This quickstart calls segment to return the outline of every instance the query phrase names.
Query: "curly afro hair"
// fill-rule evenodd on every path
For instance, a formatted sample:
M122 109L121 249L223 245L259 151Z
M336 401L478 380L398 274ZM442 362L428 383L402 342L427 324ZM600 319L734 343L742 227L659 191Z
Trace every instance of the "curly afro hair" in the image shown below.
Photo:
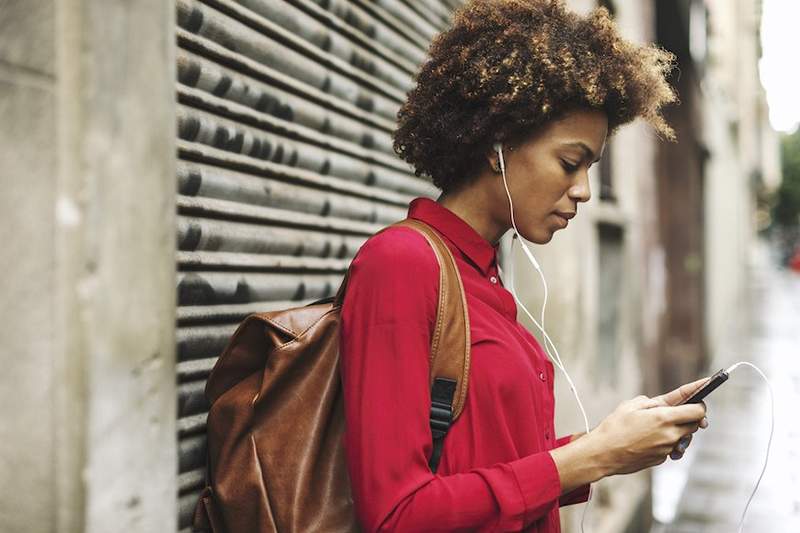
M585 17L569 11L562 0L470 0L455 11L452 26L434 38L429 49L429 57L421 66L416 78L416 84L399 110L393 145L395 152L414 167L416 175L429 177L437 187L447 192L469 181L479 173L486 149L494 142L517 141L547 122L578 106L603 110L607 114L610 135L620 126L642 116L662 136L674 141L674 132L661 115L661 107L678 99L666 78L676 62L674 55L654 45L636 45L620 36L606 8L599 7Z

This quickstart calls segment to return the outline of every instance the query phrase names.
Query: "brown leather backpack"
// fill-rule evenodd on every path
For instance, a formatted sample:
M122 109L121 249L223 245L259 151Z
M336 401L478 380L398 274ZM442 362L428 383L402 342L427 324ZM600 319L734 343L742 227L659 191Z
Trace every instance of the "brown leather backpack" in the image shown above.
M211 406L207 420L208 449L207 482L194 513L194 530L234 533L255 532L350 532L359 530L353 507L343 445L344 421L342 386L339 373L339 329L340 311L348 279L347 273L336 295L302 307L250 315L239 326L209 376L205 393ZM431 344L431 422L434 450L429 464L435 473L445 434L463 408L467 390L470 356L469 321L461 278L451 252L437 232L419 220L406 219L390 226L408 226L423 234L434 249L440 268L439 296L436 323Z

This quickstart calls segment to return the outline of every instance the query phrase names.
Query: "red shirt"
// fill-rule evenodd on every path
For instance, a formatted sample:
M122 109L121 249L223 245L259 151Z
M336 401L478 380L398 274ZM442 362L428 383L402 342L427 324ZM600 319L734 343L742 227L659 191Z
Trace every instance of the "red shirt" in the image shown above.
M426 222L443 235L456 260L465 288L471 331L471 369L465 407L444 440L442 458L435 475L427 464L433 447L430 426L429 350L436 314L439 268L433 251L423 236L409 228L392 228L368 239L353 261L341 316L340 352L346 422L345 447L356 512L365 531L511 531L560 532L558 506L587 500L588 484L562 497L558 471L548 450L569 442L569 436L557 440L554 435L553 366L535 338L516 320L516 303L498 276L495 248L456 214L431 199L420 197L411 201L408 216Z

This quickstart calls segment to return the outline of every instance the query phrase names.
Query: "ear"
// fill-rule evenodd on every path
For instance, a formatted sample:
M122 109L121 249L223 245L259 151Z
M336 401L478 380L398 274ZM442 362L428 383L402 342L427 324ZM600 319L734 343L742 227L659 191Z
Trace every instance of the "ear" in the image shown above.
M496 173L500 173L501 169L499 161L499 156L497 152L494 148L491 148L485 152L485 158L489 167L492 171Z

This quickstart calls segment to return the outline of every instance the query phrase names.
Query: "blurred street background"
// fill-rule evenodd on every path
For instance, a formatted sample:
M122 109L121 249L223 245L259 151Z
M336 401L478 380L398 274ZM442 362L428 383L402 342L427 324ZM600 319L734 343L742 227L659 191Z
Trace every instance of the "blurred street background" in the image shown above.
M305 304L333 294L357 249L371 234L405 216L410 199L439 193L393 153L391 139L397 112L435 35L446 28L457 0L0 0L0 347L3 365L0 387L0 532L187 532L205 473L205 379L238 323L249 313ZM621 401L640 394L655 395L744 359L761 367L776 391L775 432L770 460L743 531L757 533L800 532L800 421L795 410L800 398L800 103L796 53L800 3L793 0L568 0L582 14L602 5L611 12L625 38L655 43L675 53L677 66L670 79L681 101L664 111L679 141L661 141L641 122L625 126L608 142L602 162L591 169L592 199L565 230L535 252L549 283L548 328L596 426ZM638 474L608 478L596 484L586 533L690 533L734 531L764 460L770 417L768 388L754 370L742 366L708 401L710 427L698 433L684 458ZM542 303L541 281L505 237L500 261L530 310ZM563 379L556 384L558 432L582 432L582 418ZM562 512L564 532L577 533L583 506L571 506Z
M797 407L800 403L800 362L796 356L800 340L800 275L777 267L768 247L762 243L753 247L748 265L749 275L745 307L732 315L738 330L728 347L716 355L710 369L727 368L740 361L748 361L758 366L768 377L773 388L775 405L775 427L769 461L761 484L748 513L744 531L762 531L774 533L791 533L800 531L800 427L797 421ZM666 464L654 472L655 516L661 520L653 529L653 533L719 533L736 531L744 507L754 488L766 456L772 414L768 387L754 370L743 365L733 372L728 382L707 401L710 427L699 433L682 461Z

